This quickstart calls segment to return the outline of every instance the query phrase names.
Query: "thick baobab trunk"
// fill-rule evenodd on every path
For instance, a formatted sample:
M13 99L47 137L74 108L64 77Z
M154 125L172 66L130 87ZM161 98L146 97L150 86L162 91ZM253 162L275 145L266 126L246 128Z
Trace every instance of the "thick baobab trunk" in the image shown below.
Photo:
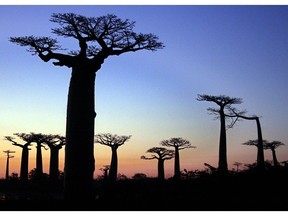
M223 108L221 106L220 113L220 133L219 150L219 157L218 168L219 172L224 173L225 173L228 171L227 158L226 138L226 131L225 116Z
M27 181L28 179L28 167L29 151L28 146L23 146L22 149L21 163L20 176L20 180L23 181Z
M42 146L41 143L37 143L37 145L36 150L37 148L36 155L36 171L35 175L36 179L39 179L43 177L43 169L42 154L42 149L41 151Z
M163 180L164 180L165 177L164 172L164 160L160 159L158 159L158 179Z
M273 160L274 167L278 167L279 165L276 155L276 153L275 148L271 148Z
M174 178L176 179L180 179L180 173L181 175L180 170L180 163L179 154L179 150L176 146L175 150L175 154L174 165Z
M114 147L116 146L112 146L111 148L112 150L112 154L110 167L109 174L109 180L113 182L117 180L117 175L118 163L117 148Z
M89 200L93 199L93 185L94 163L94 121L96 114L94 108L94 87L96 74L84 67L73 67L72 72L72 76L70 82L68 97L66 129L65 165L64 188L64 198L70 200L79 199Z
M258 117L255 118L257 127L258 140L257 153L257 165L259 170L264 170L265 166L264 161L264 154L263 143L262 132L260 122Z
M56 181L58 179L59 173L59 149L57 147L53 147L51 148L50 146L50 154L51 152L50 159L49 176L50 180L52 181Z

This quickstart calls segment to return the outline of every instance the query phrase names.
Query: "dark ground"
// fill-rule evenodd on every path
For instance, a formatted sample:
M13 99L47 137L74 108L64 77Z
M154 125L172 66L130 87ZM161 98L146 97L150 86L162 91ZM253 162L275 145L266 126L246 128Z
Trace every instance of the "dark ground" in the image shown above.
M13 181L7 182L3 179L0 183L0 210L9 211L97 211L288 211L288 170L277 171L273 170L261 175L254 173L238 173L223 177L216 175L207 175L196 178L177 181L172 179L161 181L151 178L136 180L131 179L118 181L113 184L109 184L102 181L95 181L95 201L88 203L82 203L81 197L75 197L75 201L67 203L62 200L62 182L52 185L48 182L37 184L30 182L24 185L17 181Z

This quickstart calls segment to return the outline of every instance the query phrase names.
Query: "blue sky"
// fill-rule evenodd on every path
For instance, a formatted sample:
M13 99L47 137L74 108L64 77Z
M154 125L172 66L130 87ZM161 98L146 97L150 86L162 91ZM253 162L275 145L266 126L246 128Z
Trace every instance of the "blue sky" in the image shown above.
M18 155L12 160L19 174L20 150L1 138L7 135L11 135L16 132L32 132L65 134L66 103L71 69L62 67L55 67L51 62L45 63L36 56L32 56L24 48L8 42L9 37L30 35L41 36L51 36L51 29L57 25L49 21L52 13L72 12L87 16L99 16L111 13L121 18L136 21L135 32L154 33L166 47L155 52L141 51L108 58L97 73L95 93L96 97L96 133L105 132L115 133L119 135L132 135L131 140L119 148L119 172L128 175L138 172L156 175L156 161L145 161L138 159L150 147L159 146L159 141L173 137L182 137L189 140L197 149L182 150L181 155L181 169L202 169L204 162L217 166L218 158L219 122L214 120L206 111L209 106L216 107L212 103L196 101L197 94L225 95L242 98L243 102L238 108L247 110L248 114L262 116L261 121L264 139L282 141L287 145L276 150L279 161L288 160L287 111L288 51L288 9L286 5L265 6L181 5L151 5L129 6L125 5L55 6L10 6L0 5L1 20L0 45L1 49L0 70L0 98L1 102L0 117L0 176L4 173L5 155L1 152L8 149L16 150ZM241 121L234 128L227 131L227 140L229 169L233 168L233 162L251 163L256 160L256 148L240 145L250 139L257 139L255 121ZM96 170L95 175L99 175L99 168L110 163L111 153L109 147L95 145ZM76 48L77 43L71 39L58 38L65 48ZM167 175L173 172L173 161L167 161L165 165ZM267 151L264 158L271 160L271 152ZM49 153L44 151L44 157L49 158ZM29 154L35 158L34 150ZM31 158L31 170L33 167L33 158Z

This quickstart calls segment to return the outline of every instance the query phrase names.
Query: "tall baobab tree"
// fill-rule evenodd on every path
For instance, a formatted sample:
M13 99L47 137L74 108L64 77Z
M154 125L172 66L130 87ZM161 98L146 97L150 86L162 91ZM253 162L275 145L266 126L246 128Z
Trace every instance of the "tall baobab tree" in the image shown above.
M120 146L121 146L127 141L131 138L131 135L127 136L119 136L115 134L105 133L101 134L99 134L95 135L95 143L99 143L99 144L108 146L110 147L112 151L112 155L111 160L109 172L109 180L113 182L117 180L118 161L117 150L119 147Z
M160 180L164 180L165 176L164 171L164 162L165 160L169 160L173 158L174 156L174 150L170 150L163 147L152 147L145 152L149 153L153 153L152 154L150 157L142 156L141 155L141 159L147 160L151 160L156 159L158 160L158 177Z
M93 174L95 169L94 154L94 123L96 115L94 97L96 72L100 69L105 60L110 56L118 56L122 54L144 50L155 51L164 47L163 43L157 41L158 37L153 34L134 33L133 29L136 23L127 19L123 20L112 14L96 17L87 17L71 13L53 13L49 21L59 24L60 28L53 28L52 33L58 36L76 39L79 45L79 50L64 54L57 40L49 37L37 37L33 36L19 37L11 37L10 41L19 45L27 47L29 51L38 56L45 62L52 60L57 60L52 63L56 66L65 66L72 69L72 73L69 88L67 107L66 134L64 192L64 198L69 199L73 197L82 197L90 200L94 198L93 189Z
M231 97L223 95L215 96L204 94L200 95L199 93L197 99L199 101L203 101L212 102L218 105L220 107L218 108L211 108L211 107L207 109L209 113L214 114L215 114L217 119L220 119L220 130L219 151L218 171L222 173L228 173L227 157L227 153L226 134L226 122L225 120L227 116L225 115L225 111L227 111L230 113L231 106L234 104L241 104L243 99L239 98Z
M257 134L258 138L256 148L257 146L257 169L258 167L259 171L263 171L265 168L264 150L263 145L262 131L259 117L255 115L251 116L245 116L246 111L238 111L238 110L234 108L230 108L231 113L233 113L233 116L237 116L236 117L234 121L235 122L240 118L247 120L255 120L256 122L257 130Z
M55 181L58 179L59 175L59 152L61 148L65 145L65 138L64 136L56 135L48 134L50 135L46 135L46 138L44 142L50 149L50 157L49 174L49 178L51 181Z
M22 148L21 160L20 175L20 180L23 181L27 181L28 179L28 168L29 154L29 150L31 150L29 147L33 141L33 136L32 138L31 134L21 133L14 133L14 135L18 137L24 141L26 143L22 144L21 144L15 141L15 137L9 136L5 136L5 139L13 143L11 144Z
M259 147L258 148L259 144L259 140L258 139L254 140L249 140L246 142L241 144L251 146L256 146L258 150L257 149L257 161L256 166L258 170L263 171L265 168L265 160L261 166L262 160L261 158L260 167L259 164L259 149L258 149ZM262 145L263 149L264 147L268 141L267 140L263 140L263 138L261 141ZM264 155L263 158L264 160Z
M44 177L43 172L43 168L42 151L42 146L46 151L47 149L44 144L45 144L46 138L47 140L46 135L45 135L41 133L35 133L31 132L30 134L32 139L35 144L36 142L36 163L35 178L36 180L40 180Z
M265 142L264 147L264 149L270 149L272 152L273 161L274 167L278 167L279 165L276 155L276 153L275 149L279 147L280 146L286 145L285 144L279 141L273 141L271 142Z
M9 178L9 162L10 158L14 158L14 156L9 154L14 153L16 152L14 151L6 150L2 152L6 153L7 158L6 163L6 172L5 179L8 180Z
M188 148L196 148L196 146L192 146L192 144L187 140L180 137L176 138L172 138L168 140L164 140L159 143L163 146L169 147L173 147L175 152L174 165L174 178L176 179L180 179L181 174L180 169L180 158L179 151Z

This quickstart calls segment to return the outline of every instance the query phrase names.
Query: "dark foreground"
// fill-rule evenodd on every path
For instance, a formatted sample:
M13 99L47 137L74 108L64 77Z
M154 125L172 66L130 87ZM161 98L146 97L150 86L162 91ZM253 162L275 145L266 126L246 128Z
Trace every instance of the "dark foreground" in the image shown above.
M3 179L0 183L0 210L9 211L97 211L288 211L288 170L277 171L273 170L261 175L254 173L235 173L225 177L214 175L207 175L194 179L189 179L177 181L172 179L163 181L148 178L139 180L131 179L118 181L114 184L110 184L104 181L95 181L95 200L83 203L81 197L75 197L74 201L68 203L63 200L62 185L61 181L55 184L44 182L37 184L30 182L24 185L19 182L5 182Z

